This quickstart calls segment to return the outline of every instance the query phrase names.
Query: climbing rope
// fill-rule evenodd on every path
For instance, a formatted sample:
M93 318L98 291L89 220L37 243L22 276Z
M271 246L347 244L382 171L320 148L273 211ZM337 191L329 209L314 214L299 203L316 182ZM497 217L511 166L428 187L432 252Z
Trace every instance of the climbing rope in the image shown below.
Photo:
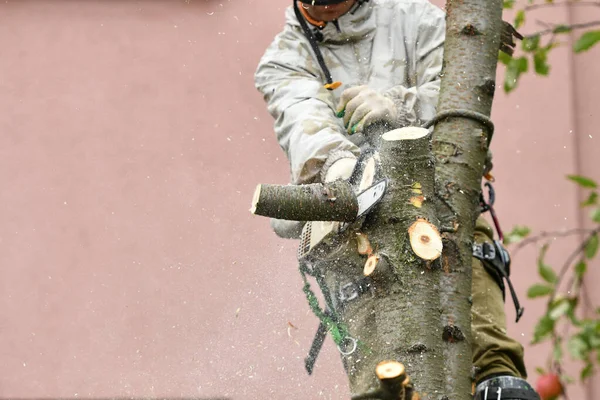
M423 128L428 129L434 125L438 122L445 119L454 117L457 118L465 118L473 120L478 122L482 124L487 128L488 132L487 144L490 145L494 131L494 125L489 117L481 113L475 111L463 109L457 109L453 110L448 110L440 112L433 118L422 125Z
M312 311L331 334L334 341L340 350L341 352L341 346L351 337L345 324L339 322L339 318L335 312L330 293L326 286L323 282L319 282L327 306L328 312L324 311L319 304L318 298L312 290L309 282L307 278L307 274L314 277L319 281L320 279L301 263L300 267L300 271L304 284L303 289L310 307Z

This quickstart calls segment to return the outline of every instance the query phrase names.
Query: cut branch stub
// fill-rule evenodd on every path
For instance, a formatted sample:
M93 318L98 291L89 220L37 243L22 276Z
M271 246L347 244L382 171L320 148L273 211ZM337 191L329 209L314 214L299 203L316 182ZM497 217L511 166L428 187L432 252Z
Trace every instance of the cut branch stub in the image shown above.
M429 133L428 129L420 127L405 127L389 131L382 135L382 139L386 141L411 140L420 139L426 137Z
M374 271L377 266L378 263L380 258L379 255L375 254L371 254L368 258L365 264L363 272L364 276L370 276Z
M442 239L440 234L436 227L425 219L419 218L409 228L408 230L411 247L416 255L425 260L431 261L439 258L442 253Z
M400 383L404 381L405 377L405 368L402 363L395 361L381 361L376 367L376 373L377 377L381 380L397 379Z
M387 399L414 400L419 398L418 394L414 393L410 379L407 375L403 364L396 361L381 361L376 367L376 374L379 380L383 396L380 398Z
M373 250L369 241L367 235L364 234L359 232L360 233L356 233L357 245L357 249L359 254L364 255L370 255L373 251Z
M332 183L301 185L276 185L264 184L258 185L254 193L252 205L250 210L253 214L280 219L298 221L332 221L351 222L355 221L358 213L358 202L350 184L346 181L338 180Z
M359 187L359 193L366 189L372 185L375 179L376 167L376 157L374 156L369 158L365 164L365 166Z

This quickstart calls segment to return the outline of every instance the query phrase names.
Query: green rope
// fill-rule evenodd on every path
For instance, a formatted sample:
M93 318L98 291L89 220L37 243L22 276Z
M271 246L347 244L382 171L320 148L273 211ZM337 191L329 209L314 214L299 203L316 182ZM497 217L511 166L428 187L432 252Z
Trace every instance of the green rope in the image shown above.
M331 334L333 339L337 346L340 346L347 337L350 337L349 333L345 325L337 321L335 314L333 318L327 315L320 307L318 299L312 290L309 282L306 276L306 270L301 265L300 270L304 284L303 289L308 301L310 308L320 321L320 322L324 324L327 329ZM324 293L331 313L335 313L334 312L329 295Z

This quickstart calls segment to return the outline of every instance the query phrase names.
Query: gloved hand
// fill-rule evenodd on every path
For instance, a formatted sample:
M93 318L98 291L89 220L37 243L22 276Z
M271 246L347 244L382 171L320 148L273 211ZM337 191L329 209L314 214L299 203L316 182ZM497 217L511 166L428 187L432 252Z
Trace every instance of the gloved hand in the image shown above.
M271 227L278 237L286 239L299 239L305 222L303 221L296 221L286 220L271 218L270 223Z
M389 125L389 129L400 128L399 112L395 104L391 99L376 91L364 85L346 89L342 94L337 107L337 117L343 117L344 125L347 129L348 134L352 134L360 132L370 125L375 122L383 122Z

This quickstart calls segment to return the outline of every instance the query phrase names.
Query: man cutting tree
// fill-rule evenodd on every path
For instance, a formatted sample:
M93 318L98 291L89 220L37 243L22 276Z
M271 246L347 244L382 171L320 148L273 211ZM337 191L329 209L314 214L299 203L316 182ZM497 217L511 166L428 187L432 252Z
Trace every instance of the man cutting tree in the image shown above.
M434 117L439 92L445 30L445 15L440 9L424 0L300 0L286 11L286 25L266 51L258 67L255 77L256 86L266 100L269 111L275 120L275 130L279 143L289 159L292 184L304 184L350 178L357 164L357 158L368 144L367 136L370 127L378 125L390 130L407 126L418 126ZM500 287L498 278L474 256L473 261L472 300L473 361L476 386L475 398L483 400L534 400L540 398L526 381L522 346L507 335L503 299L504 286ZM302 223L272 219L272 225L278 235L287 238L296 238L301 234ZM483 219L479 217L474 240L479 243L492 241L493 231ZM489 172L491 161L485 170L482 166L482 176Z

